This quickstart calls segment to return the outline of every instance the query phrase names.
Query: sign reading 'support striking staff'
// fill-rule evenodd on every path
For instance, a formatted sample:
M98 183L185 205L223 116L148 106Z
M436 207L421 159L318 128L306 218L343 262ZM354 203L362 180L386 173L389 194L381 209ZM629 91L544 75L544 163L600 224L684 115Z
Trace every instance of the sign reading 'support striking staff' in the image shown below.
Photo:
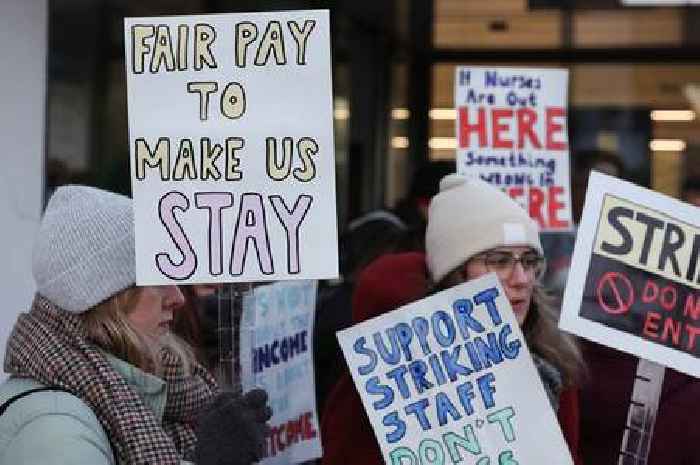
M478 176L490 183L503 189L526 209L543 231L562 231L571 229L572 223L570 194L569 153L567 130L567 97L568 71L553 69L457 67L455 79L455 94L457 149L457 172L467 175Z
M337 261L334 164L328 12L311 10L267 13L131 18L125 20L126 65L128 92L130 154L136 230L137 283L143 285L173 283L223 282L329 278L337 276Z
M698 208L631 184L597 173L591 173L586 201L565 296L561 327L598 342L700 377L700 263L700 224L698 220Z
M505 465L550 463L560 465L572 464L568 450L514 315L495 275L491 274L419 301L337 333L340 344L387 464L395 465L452 464Z

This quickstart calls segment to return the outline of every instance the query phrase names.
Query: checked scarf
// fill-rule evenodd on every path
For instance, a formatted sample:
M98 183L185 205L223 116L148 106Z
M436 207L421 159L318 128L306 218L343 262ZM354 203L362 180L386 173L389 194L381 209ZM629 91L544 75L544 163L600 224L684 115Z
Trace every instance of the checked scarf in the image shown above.
M161 426L152 411L114 368L96 346L87 339L86 331L79 316L61 309L38 294L29 313L20 314L8 342L5 360L5 371L17 376L32 378L45 385L62 387L81 399L94 411L110 440L120 464L139 465L174 465L192 457L196 441L193 429L196 414L210 402L218 390L214 380L202 366L195 366L192 375L185 375L178 357L163 351L164 380L167 384L167 400Z

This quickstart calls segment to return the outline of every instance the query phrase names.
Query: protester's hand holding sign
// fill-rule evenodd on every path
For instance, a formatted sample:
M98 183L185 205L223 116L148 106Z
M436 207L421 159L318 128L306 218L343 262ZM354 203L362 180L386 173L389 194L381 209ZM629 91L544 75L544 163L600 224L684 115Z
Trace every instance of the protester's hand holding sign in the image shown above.
M222 283L336 278L338 273L330 60L330 25L327 11L308 10L265 13L146 18L130 18L125 21L126 64L128 91L130 152L136 238L136 280L138 284L195 284L195 293L206 296ZM200 457L244 463L264 458L273 448L259 446L260 428L247 429L245 439L238 442L232 430L246 422L235 416L219 415L219 419L239 422L218 432L211 421L201 430L209 442ZM236 347L236 329L253 333L258 327L236 328L235 311L240 309L240 292L228 292L226 310L219 300L219 361L227 383L235 376L236 349L246 356L256 350L255 341L243 333ZM290 440L286 455L275 449L279 460L312 459L321 455L317 438L306 451L294 450ZM291 342L300 353L300 344L312 344L298 333L285 342L285 363ZM302 406L308 424L316 423L313 399ZM290 421L292 408L279 408L282 415L274 421ZM288 373L284 362L270 370L278 377ZM313 387L313 374L306 362L304 379ZM279 345L270 350L279 359ZM256 386L254 378L246 386ZM250 443L257 448L250 454ZM275 392L276 403L282 394Z

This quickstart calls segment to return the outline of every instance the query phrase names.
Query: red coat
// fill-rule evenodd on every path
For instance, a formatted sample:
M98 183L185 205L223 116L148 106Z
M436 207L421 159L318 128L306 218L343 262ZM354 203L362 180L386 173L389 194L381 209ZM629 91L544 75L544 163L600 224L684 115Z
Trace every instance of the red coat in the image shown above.
M358 393L347 370L334 387L325 405L321 425L323 448L322 465L384 465L380 449ZM412 252L382 256L367 267L359 277L353 299L353 322L361 322L422 298L427 294L427 274L424 254ZM559 417L564 436L572 451L578 451L579 426L578 396L576 390L569 390L562 393L560 398ZM581 463L576 456L576 465Z

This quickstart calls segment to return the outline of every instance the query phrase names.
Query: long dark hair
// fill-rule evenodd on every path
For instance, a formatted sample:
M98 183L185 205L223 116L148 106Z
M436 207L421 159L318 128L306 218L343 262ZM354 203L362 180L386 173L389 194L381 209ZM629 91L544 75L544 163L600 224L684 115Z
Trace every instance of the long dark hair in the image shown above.
M534 289L530 310L522 327L528 346L532 351L551 363L559 369L565 386L573 386L582 382L586 373L585 365L579 345L573 336L559 329L557 324L559 316L559 312L554 305L554 298L546 291L542 285L537 284Z

